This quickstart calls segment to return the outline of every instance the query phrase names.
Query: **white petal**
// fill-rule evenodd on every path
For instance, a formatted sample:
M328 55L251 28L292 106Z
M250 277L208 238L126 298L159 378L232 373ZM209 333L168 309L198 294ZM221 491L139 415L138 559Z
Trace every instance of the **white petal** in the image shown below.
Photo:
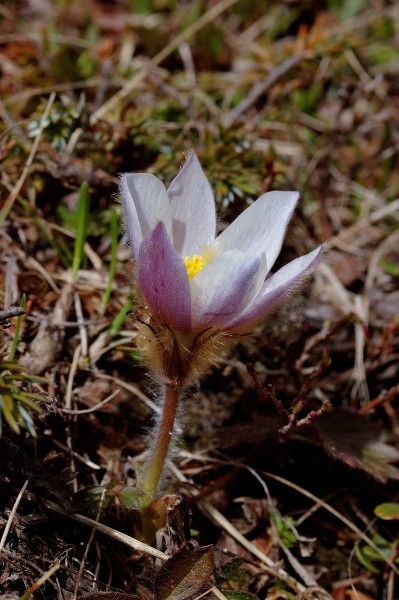
M286 228L299 196L298 192L284 192L274 191L265 194L243 212L216 240L217 245L221 252L235 248L254 256L259 256L265 251L269 270L272 267L280 251Z
M289 287L291 283L308 274L314 270L319 263L324 250L324 246L322 246L305 255L298 257L287 264L266 280L259 295L260 300L264 296L269 294L282 286L285 287Z
M141 173L131 173L122 175L121 184L121 193L123 201L126 223L134 258L137 259L139 248L144 237L154 229L159 222L163 222L169 236L171 236L171 214L169 201L165 186L158 178L151 174Z
M225 253L206 266L191 280L192 308L193 327L208 327L213 326L222 327L225 322L235 317L246 305L256 283L256 275L261 261L255 257L250 257L238 250L232 250Z
M201 253L202 247L215 239L216 225L215 204L211 187L194 152L192 152L181 170L168 189L168 195L170 199L173 223L173 240L175 248L183 257Z
M260 292L251 304L239 315L226 324L226 329L235 333L246 333L263 320L270 312L274 310L294 291L301 285L304 281L317 267L324 253L324 247L322 246L307 254L294 260L283 267L276 273L266 280Z
M269 270L269 266L268 266L265 253L262 253L260 260L260 265L254 279L251 292L247 299L247 306L251 304L253 300L257 297L263 286L264 285L266 276Z

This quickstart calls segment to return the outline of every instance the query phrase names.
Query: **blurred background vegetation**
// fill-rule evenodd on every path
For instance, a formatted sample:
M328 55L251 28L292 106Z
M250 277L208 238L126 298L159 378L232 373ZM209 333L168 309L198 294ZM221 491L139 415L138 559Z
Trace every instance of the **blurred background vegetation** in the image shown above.
M213 187L222 228L265 191L298 189L302 196L277 267L327 241L328 255L313 284L241 346L219 371L212 373L188 403L184 437L192 455L177 452L176 461L199 491L221 509L236 527L294 576L304 581L302 567L337 600L381 598L393 600L397 528L372 521L377 504L398 498L395 487L398 434L399 218L399 11L397 3L380 0L250 0L51 0L14 0L0 4L0 309L24 305L17 326L0 331L0 407L4 418L0 449L1 519L6 524L17 493L26 480L37 496L94 516L100 495L106 490L107 522L132 534L130 507L121 500L134 482L133 458L146 449L142 432L151 418L151 395L139 354L134 350L134 319L125 318L135 306L134 280L117 193L118 174L128 171L151 171L169 184L190 150L194 148ZM82 564L82 528L69 531L51 514L33 528L27 515L42 509L26 500L21 503L19 523L0 544L6 552L0 590L21 596L56 559L64 566L56 587L47 581L40 590L45 598L91 591L92 573L100 571L93 588L137 591L137 573L147 585L153 574L143 557L129 558L116 549L111 557L89 555L84 578L68 566L67 555ZM268 575L219 526L212 525L194 508L193 537L230 552L229 568L218 562L217 577L225 592L239 590L266 598L294 598L286 583ZM249 473L221 463L238 459L249 468L272 472L329 502L355 529L325 513L322 519L308 497L269 480L272 500ZM97 505L81 498L92 484ZM336 408L333 417L321 414L325 402ZM305 543L296 528L300 523L309 537ZM370 529L366 540L358 532ZM361 596L351 596L355 584Z

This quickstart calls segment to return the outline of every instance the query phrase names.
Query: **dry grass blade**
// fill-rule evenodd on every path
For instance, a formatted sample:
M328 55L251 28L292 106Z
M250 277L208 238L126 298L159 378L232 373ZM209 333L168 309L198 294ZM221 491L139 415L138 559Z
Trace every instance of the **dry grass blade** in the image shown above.
M267 567L269 572L274 576L277 577L292 589L297 592L306 592L306 587L292 577L285 571L277 566L272 560L247 539L215 508L209 502L200 501L198 505L210 518L222 528L245 548L252 554L258 558Z
M279 578L292 589L297 592L302 592L306 591L306 587L292 577L285 571L279 567L267 556L253 544L248 540L214 507L209 503L205 501L199 501L197 506L202 510L215 522L252 554L258 558L267 568L272 575ZM173 463L169 462L169 467L173 472L179 481L187 483L189 481L185 476Z
M13 188L2 209L0 212L0 223L4 222L7 216L20 192L28 174L39 145L40 140L49 114L56 97L54 92L52 92L49 98L41 119L38 132L35 138L23 170L17 182Z
M221 0L213 6L190 26L178 35L168 44L153 58L147 63L146 67L140 71L118 92L108 100L91 115L90 123L94 124L111 111L135 89L139 83L144 80L150 70L159 65L181 45L187 41L209 23L210 23L229 8L238 2L238 0Z
M68 513L61 507L55 503L49 500L42 499L41 501L44 506L64 516L71 518L96 530L134 549L164 561L168 560L170 556L124 533L118 531L95 520L77 513ZM227 600L223 593L213 585L209 590L220 600ZM25 491L21 496L22 496L35 503L36 500L34 495Z
M0 555L4 549L8 534L12 525L13 520L15 516L19 505L24 495L29 482L29 480L26 480L19 493L16 499L3 532L0 542Z
M86 545L85 551L81 561L78 574L76 578L74 590L73 595L73 600L76 600L79 590L81 579L83 575L85 564L87 560L90 548L93 542L96 530L93 528L90 535L89 539ZM106 491L104 487L101 496L95 521L99 522L103 507Z
M255 84L252 89L239 105L224 116L222 120L224 128L228 128L243 115L247 112L250 107L256 102L261 95L266 93L277 81L302 61L305 55L304 52L297 52L290 56L279 65L273 68L264 80Z
M76 513L68 513L61 507L55 503L49 500L42 499L41 502L48 508L62 515L73 519L117 540L138 551L145 553L162 560L166 560L170 557L162 552L128 535L123 533L83 515ZM36 499L33 494L24 492L24 497L35 503Z
M370 537L365 534L355 525L348 519L330 505L310 492L292 482L289 481L284 478L269 472L261 472L264 476L269 477L295 490L301 494L309 498L342 522L375 551L386 564L399 576L399 568L394 563L391 558L385 556L381 550L373 541Z
M372 287L374 283L376 277L378 266L384 255L398 247L399 237L399 230L397 230L392 233L377 247L372 256L370 260L369 265L368 271L365 283L365 288L368 292Z
M49 580L52 575L60 569L61 565L60 563L55 563L52 567L37 580L32 585L21 597L20 600L26 600L42 586L45 582Z

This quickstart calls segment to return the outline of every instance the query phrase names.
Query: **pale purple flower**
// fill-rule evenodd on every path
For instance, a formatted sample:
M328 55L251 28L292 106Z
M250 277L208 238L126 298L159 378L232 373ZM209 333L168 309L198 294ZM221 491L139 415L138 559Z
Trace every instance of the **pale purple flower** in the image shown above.
M216 238L216 219L214 197L209 183L193 151L167 191L161 180L151 174L124 174L120 183L127 229L136 266L140 292L155 320L184 332L213 328L233 334L247 333L283 301L317 267L323 252L323 246L294 260L269 277L269 273L280 251L287 225L300 195L296 192L270 192L262 195Z

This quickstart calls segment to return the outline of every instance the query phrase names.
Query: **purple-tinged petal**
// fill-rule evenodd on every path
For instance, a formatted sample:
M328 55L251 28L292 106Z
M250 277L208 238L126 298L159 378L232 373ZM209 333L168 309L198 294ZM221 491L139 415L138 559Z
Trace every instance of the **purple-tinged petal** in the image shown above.
M316 268L320 262L324 251L324 246L321 246L310 253L294 260L283 267L268 279L265 282L260 292L251 305L246 308L238 317L232 319L224 328L233 333L245 333L249 331L256 325L261 322L266 315L278 307L280 303L299 287L303 282Z
M223 252L235 248L254 256L259 256L265 251L268 268L272 267L280 251L286 228L299 196L298 192L285 192L273 191L265 194L236 218L234 222L221 233L216 242L219 251Z
M134 258L137 261L138 254L141 243L144 237L160 222L164 222L167 232L171 234L171 222L170 205L165 186L158 178L151 174L141 173L131 173L122 175L121 182L121 192L123 203L126 225L132 249Z
M232 250L225 253L204 267L191 281L192 301L192 310L193 328L214 326L223 327L227 320L232 320L245 307L256 283L256 274L260 265L260 260L255 257L250 257L237 250Z
M245 307L250 305L252 302L258 295L263 286L267 274L269 270L268 263L267 265L266 256L263 252L260 257L260 264L257 272L255 276L250 294L247 298L246 306L242 309L245 310Z
M211 187L202 169L195 153L191 152L180 172L172 182L168 190L168 195L170 200L173 223L172 225L174 246L183 258L186 256L190 257L194 254L200 254L202 247L215 238L216 226L215 204Z
M171 243L163 223L159 223L144 239L139 249L139 282L141 290L150 307L160 320L183 330L189 330L191 326L191 298L190 285L186 268L183 261Z

